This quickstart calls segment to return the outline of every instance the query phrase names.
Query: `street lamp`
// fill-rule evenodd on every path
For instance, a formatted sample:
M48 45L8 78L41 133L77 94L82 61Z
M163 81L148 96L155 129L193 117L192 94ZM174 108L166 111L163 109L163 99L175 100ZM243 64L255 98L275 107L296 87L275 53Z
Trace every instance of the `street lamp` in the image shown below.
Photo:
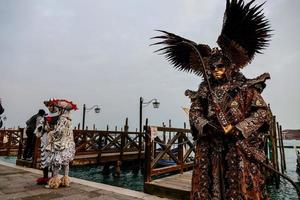
M139 134L138 132L139 138L139 161L141 165L141 159L142 143L142 118L143 104L145 107L148 106L152 101L153 107L154 108L159 108L160 102L155 98L147 102L144 102L144 100L141 96L140 99L140 108L139 112L140 110L139 123Z
M139 127L140 134L142 131L142 113L143 105L148 106L152 101L153 107L154 108L159 108L160 102L157 102L159 101L155 98L147 102L144 102L144 100L141 96L140 99L140 114Z
M89 108L86 108L86 106L87 105L83 104L83 113L82 126L82 130L86 129L85 128L85 116L86 112L88 112L92 110L93 108L94 110L94 112L98 114L98 112L99 114L101 110L98 105L95 105Z

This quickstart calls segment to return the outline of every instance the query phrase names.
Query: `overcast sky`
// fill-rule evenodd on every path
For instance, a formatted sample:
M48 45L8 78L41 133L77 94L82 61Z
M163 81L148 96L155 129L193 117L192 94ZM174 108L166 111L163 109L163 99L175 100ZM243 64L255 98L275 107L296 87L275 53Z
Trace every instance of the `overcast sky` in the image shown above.
M198 43L208 44L212 47L216 46L216 40L220 32L226 0L125 0L121 1L113 0L0 0L0 93L7 118L5 122L5 127L24 126L26 120L40 108L45 108L42 102L52 97L69 99L77 103L79 110L73 113L73 124L78 124L82 119L82 106L85 102L89 108L97 103L101 108L100 115L89 111L86 116L86 124L90 126L95 123L97 128L104 129L108 123L110 127L123 126L126 117L129 117L130 131L138 127L139 113L139 97L143 96L146 101L156 98L161 102L160 109L153 109L152 104L144 108L144 117L148 117L151 125L158 125L171 119L173 126L183 127L183 123L188 121L186 114L180 108L190 106L188 98L184 96L184 90L189 89L196 90L202 79L194 75L174 70L163 57L153 53L158 47L148 47L153 42L149 38L157 35L154 29L160 29L175 33ZM262 55L257 55L252 63L242 70L247 77L252 78L268 71L271 75L271 80L267 80L267 87L263 93L264 98L271 106L283 128L300 129L300 80L300 50L299 46L300 24L300 0L268 0L264 6L266 15L275 31L269 46ZM256 0L262 4L262 0Z

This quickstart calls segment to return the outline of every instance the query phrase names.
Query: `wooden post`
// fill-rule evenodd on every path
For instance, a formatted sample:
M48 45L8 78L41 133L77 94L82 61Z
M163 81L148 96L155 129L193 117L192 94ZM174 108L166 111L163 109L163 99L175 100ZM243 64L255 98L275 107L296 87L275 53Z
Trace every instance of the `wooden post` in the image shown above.
M80 123L78 123L77 128L79 131L80 129Z
M273 127L272 125L273 133L273 145L274 153L273 151L274 159L274 163L275 169L279 171L278 157L277 146L277 142L276 125L276 116L273 116ZM275 174L275 180L276 188L279 189L280 179L279 175L277 174Z
M283 152L283 164L284 170L286 170L286 166L285 151L283 142L282 127L280 124L279 131L279 132L281 136L282 148L283 146L282 150L283 150L282 154Z
M114 171L115 169L114 174L115 177L120 177L121 171L121 167L120 169L121 165L121 161L116 161L115 163L115 167Z
M179 133L180 135L178 139L178 155L179 165L181 166L180 168L180 172L182 175L184 168L183 153L183 143L182 145L183 141L183 134L185 133Z
M269 151L268 144L268 140L269 136L268 138L269 133L268 132L264 138L264 142L263 140L264 144L264 153L267 159L266 158L266 163L269 164L269 159L268 155L269 157L268 149ZM263 169L263 173L267 183L269 176L269 175L268 171L265 169Z
M124 128L124 132L121 133L121 143L120 156L119 160L122 161L123 159L124 150L125 144L125 138L127 134L128 130L128 119L127 117L125 123Z
M279 124L280 123L276 122L276 125L278 137L278 145L280 153L280 162L281 172L284 173L283 158L283 147L284 149L282 142L282 140L280 132Z
M93 130L96 130L95 124L93 124Z
M146 131L149 125L148 124L148 118L146 118L145 123L145 125L143 129L144 129L145 134L146 136ZM144 145L143 149L145 150L146 146L146 144L144 140Z
M272 116L272 123L270 129L271 127L271 139L270 143L271 141L272 155L271 153L272 157L272 164L276 169L276 160L275 155L276 149L274 143L274 139L275 141L274 136L275 138L274 133L274 126L273 119L274 121L274 116ZM277 178L276 174L274 174L274 173L272 174L276 176L273 176L273 182L274 180L276 184Z
M146 118L146 123L145 146L145 169L144 178L144 182L151 182L151 175L152 169L151 171L152 160L153 142L152 140L151 142L151 127L148 127L148 121Z
M23 154L23 139L24 141L23 134L24 128L19 128L19 130L18 130L20 134L20 138L19 142L18 151L17 159L21 159Z
M166 144L167 143L166 138L166 133L167 132L163 131L163 143ZM165 127L164 121L162 124L163 127Z
M183 154L187 153L186 152L187 147L187 143L186 142L183 146ZM184 122L184 129L186 129L187 125L186 127L186 122ZM189 136L187 135L186 135L187 137ZM184 132L183 134L185 134Z
M171 130L169 133L169 140L167 141L170 141L172 139ZM171 128L172 127L171 123L171 119L169 119L169 127Z
M8 142L6 143L7 147L7 155L5 156L9 156L10 154L12 139L12 132L6 132L6 133L8 136Z
M83 138L84 143L86 144L87 142L87 134L85 130L82 130Z
M108 124L106 128L107 134L105 138L105 141L104 142L106 146L108 143L109 130L109 126Z
M33 137L35 137L34 152L33 151L32 166L33 168L37 168L38 166L37 167L37 162L39 155L40 140L41 139L36 137L36 136Z
M98 133L97 131L98 137L98 155L97 160L98 164L99 164L101 160L102 151L102 147L103 141L102 143L103 137L102 133L100 130Z
M271 109L270 104L268 104L268 109L269 115L270 115L272 119L271 118L271 123L269 129L268 146L268 156L272 165L275 166L274 155L274 151L275 151L273 143L274 141L274 132L273 125L273 115ZM267 181L273 184L275 180L276 183L276 174L275 176L274 172L269 172L271 171L266 170L268 177ZM269 162L269 160L266 161Z
M142 135L144 131L143 130L142 123L140 123L140 125L139 129L140 129L138 133L138 160L140 168L141 166L142 160L141 162L142 154L141 156L142 152L142 147L143 149L142 144ZM141 116L141 112L142 112L140 107L140 118ZM139 119L142 120L142 118Z

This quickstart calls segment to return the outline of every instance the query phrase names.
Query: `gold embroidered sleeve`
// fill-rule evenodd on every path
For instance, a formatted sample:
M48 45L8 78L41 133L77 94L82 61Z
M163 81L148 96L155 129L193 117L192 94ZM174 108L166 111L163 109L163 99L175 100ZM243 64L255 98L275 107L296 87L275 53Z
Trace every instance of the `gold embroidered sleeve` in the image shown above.
M236 127L239 131L240 130L245 138L249 137L252 133L256 132L262 125L268 121L268 108L265 102L261 96L257 91L252 91L253 93L253 97L251 101L250 109L251 111L245 119L237 124Z
M203 108L200 103L199 100L194 100L192 103L189 114L189 118L191 127L195 127L197 130L198 137L199 136L203 136L203 128L208 122L208 121L204 116L203 112Z

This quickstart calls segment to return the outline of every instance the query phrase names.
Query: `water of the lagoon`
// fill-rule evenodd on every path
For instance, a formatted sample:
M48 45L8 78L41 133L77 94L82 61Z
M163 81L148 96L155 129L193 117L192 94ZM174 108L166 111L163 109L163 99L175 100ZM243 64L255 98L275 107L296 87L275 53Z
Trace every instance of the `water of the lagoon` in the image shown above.
M108 175L102 175L102 167L97 166L93 166L81 166L71 167L70 172L70 176L87 180L102 183L121 187L139 191L143 191L143 175L140 170L136 173L129 169L122 169L120 177L114 177L112 174ZM284 180L281 179L280 188L276 190L275 186L268 186L268 190L270 194L271 200L298 200L297 194L293 187L288 183ZM296 172L296 154L295 149L285 149L286 160L287 166L287 175L293 179L294 181L299 182L300 180L299 176ZM289 145L293 146L295 145L300 146L300 141L292 140L284 141L284 145ZM0 159L8 162L15 163L16 157L0 157Z

